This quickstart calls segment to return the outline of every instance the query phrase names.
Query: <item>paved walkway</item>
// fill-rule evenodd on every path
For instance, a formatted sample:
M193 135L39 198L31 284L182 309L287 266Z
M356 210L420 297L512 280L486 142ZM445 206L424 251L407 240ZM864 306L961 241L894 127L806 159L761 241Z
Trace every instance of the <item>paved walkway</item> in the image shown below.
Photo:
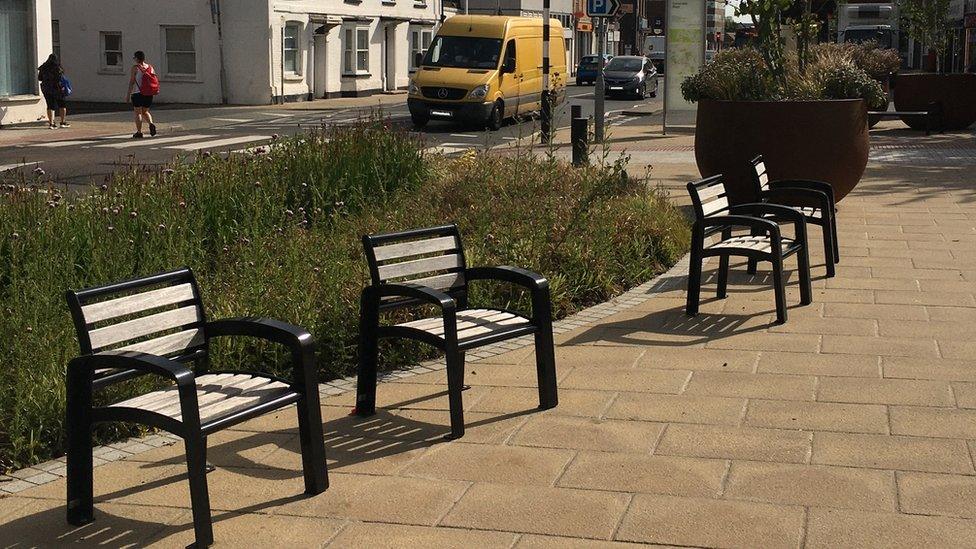
M348 393L323 400L332 487L319 497L304 498L294 412L283 411L211 437L210 457L219 467L209 478L218 546L373 547L631 547L625 543L718 547L973 547L976 541L976 178L971 167L871 163L860 186L840 204L841 263L836 278L826 279L814 245L815 304L792 307L787 325L773 326L773 299L763 275L734 275L727 300L707 299L695 320L682 315L683 291L672 286L596 323L558 336L559 408L536 412L532 349L522 349L468 363L466 400L468 431L462 441L442 442L448 423L444 372L432 371L379 386L379 414L367 420L347 416L355 399ZM96 469L96 523L76 530L63 523L64 481L58 480L0 500L0 540L27 545L179 546L192 540L180 444L153 449ZM671 164L653 173L676 187L694 166ZM795 285L788 298L798 303Z

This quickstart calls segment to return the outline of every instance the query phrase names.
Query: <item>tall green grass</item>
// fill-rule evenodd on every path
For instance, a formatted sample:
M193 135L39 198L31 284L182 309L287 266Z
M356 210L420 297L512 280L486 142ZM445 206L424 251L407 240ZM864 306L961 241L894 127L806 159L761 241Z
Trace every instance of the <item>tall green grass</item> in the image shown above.
M521 154L505 157L480 154L454 159L426 155L420 143L378 120L350 127L332 128L278 141L267 153L226 157L202 155L158 171L134 167L80 197L61 197L53 188L41 193L44 181L18 181L0 195L0 391L0 469L21 466L53 457L62 451L65 364L79 351L63 298L64 291L152 273L187 265L196 271L210 318L246 315L273 316L308 328L316 336L321 380L347 375L355 371L359 292L368 279L360 242L361 234L452 222L460 225L471 264L516 264L541 272L551 279L555 312L560 316L606 299L672 265L687 246L688 232L684 218L641 179L627 177L622 164L576 169L550 159ZM216 346L213 361L224 367L258 367L287 375L279 354L261 343L246 341ZM523 295L504 286L487 284L475 288L472 301L527 306ZM430 356L430 350L411 345L390 345L382 353L385 368L401 367ZM131 432L121 426L107 426L98 432L102 441ZM138 380L118 390L126 393L145 389L151 380Z

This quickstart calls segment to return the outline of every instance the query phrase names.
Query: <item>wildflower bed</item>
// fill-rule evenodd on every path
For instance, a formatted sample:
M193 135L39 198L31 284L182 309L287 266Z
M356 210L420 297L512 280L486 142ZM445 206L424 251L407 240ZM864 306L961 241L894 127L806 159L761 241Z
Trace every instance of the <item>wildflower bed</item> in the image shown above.
M627 176L624 161L580 169L526 152L507 156L476 154L456 159L427 154L419 141L376 120L349 127L325 128L303 136L280 140L264 154L193 157L161 169L131 168L78 197L62 197L40 173L35 180L5 181L0 200L0 340L0 470L28 465L62 453L65 364L78 352L72 326L62 298L64 291L188 265L196 271L211 317L259 315L276 317L308 328L316 336L321 380L347 375L355 370L359 293L368 279L360 243L360 235L457 221L464 236L470 264L516 264L541 272L551 280L554 310L560 317L608 298L665 270L684 253L689 235L686 221L646 179ZM288 374L275 350L256 341L214 347L212 361L224 367L262 362L273 372ZM506 286L475 287L471 303L490 302L526 309L525 296ZM385 369L407 366L430 356L430 350L412 345L388 346L383 351ZM97 432L101 441L132 434L126 427L108 425ZM142 378L114 391L121 394L142 390L155 380Z

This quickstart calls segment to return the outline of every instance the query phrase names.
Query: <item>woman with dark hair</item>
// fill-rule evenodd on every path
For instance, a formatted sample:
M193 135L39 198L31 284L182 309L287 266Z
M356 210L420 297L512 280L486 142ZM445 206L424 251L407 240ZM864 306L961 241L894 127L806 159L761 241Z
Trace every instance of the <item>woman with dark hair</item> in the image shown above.
M49 128L55 130L58 126L54 120L56 110L60 120L60 127L64 128L71 127L66 121L65 91L62 85L63 69L56 55L52 53L48 58L38 69L38 79L41 83L40 87L46 103Z
M136 130L132 138L143 138L142 128L144 120L148 125L150 135L154 136L158 133L150 111L154 96L159 92L159 82L152 65L146 62L146 57L143 51L135 51L133 59L134 63L130 71L130 77L126 97L133 105ZM132 93L135 87L136 92Z

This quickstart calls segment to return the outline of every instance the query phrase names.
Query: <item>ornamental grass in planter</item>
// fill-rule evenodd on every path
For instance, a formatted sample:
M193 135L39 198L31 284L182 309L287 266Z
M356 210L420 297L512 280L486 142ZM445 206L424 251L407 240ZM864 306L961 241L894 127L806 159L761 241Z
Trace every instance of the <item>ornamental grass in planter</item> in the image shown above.
M703 177L724 173L728 191L733 201L744 202L754 199L749 160L759 154L764 155L770 177L777 179L815 179L833 184L836 199L840 200L854 188L863 173L868 156L867 110L886 108L887 97L881 84L858 64L855 55L857 48L808 44L816 29L813 19L805 15L797 25L798 46L795 51L786 51L781 24L783 11L791 6L790 0L747 0L740 3L739 12L752 16L758 35L757 47L725 50L682 83L682 93L686 100L698 103L695 149L698 167Z

